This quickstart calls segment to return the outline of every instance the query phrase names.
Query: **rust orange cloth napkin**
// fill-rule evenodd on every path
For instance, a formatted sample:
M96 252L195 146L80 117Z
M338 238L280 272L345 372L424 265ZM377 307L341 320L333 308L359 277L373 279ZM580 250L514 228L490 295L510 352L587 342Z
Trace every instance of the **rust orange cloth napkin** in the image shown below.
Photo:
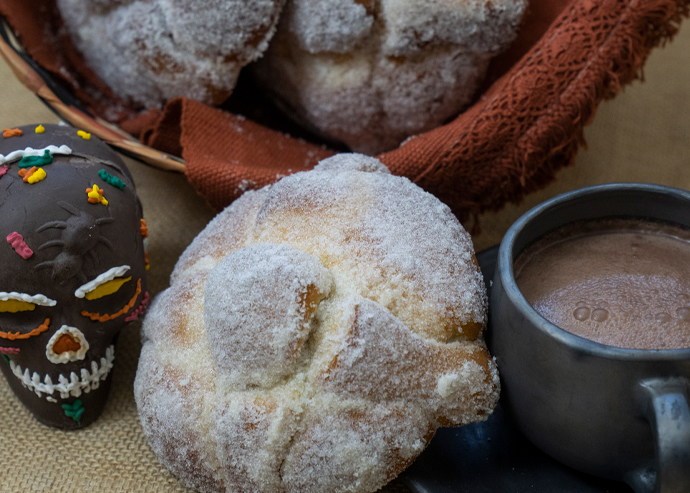
M639 76L649 51L674 35L681 20L688 15L689 0L533 0L519 37L510 51L493 61L483 93L469 109L445 125L407 140L400 148L377 156L396 174L406 176L447 203L462 221L487 210L496 210L508 201L514 201L552 181L557 170L571 163L579 145L584 143L582 131L603 99L615 96L622 85ZM242 117L183 98L171 99L161 111L135 108L123 103L90 71L63 31L53 0L0 0L0 11L15 30L24 48L54 79L70 90L86 109L139 137L148 145L185 158L187 178L215 209L222 209L247 189L264 186L287 174L310 168L335 150L301 140Z

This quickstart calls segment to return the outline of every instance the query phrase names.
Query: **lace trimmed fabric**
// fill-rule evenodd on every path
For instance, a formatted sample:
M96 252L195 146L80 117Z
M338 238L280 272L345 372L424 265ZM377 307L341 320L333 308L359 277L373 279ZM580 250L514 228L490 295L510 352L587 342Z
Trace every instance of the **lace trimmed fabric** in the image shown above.
M521 33L513 48L493 63L486 89L470 108L445 125L407 140L397 149L377 156L393 173L407 177L448 204L462 222L486 210L494 210L550 183L559 169L572 163L579 146L584 144L583 127L591 122L600 101L615 96L622 86L642 76L642 67L651 49L670 39L689 10L690 0L533 0ZM221 210L248 189L257 189L287 174L312 168L318 161L336 152L326 146L301 140L232 113L182 98L170 100L161 112L127 107L90 71L63 31L53 0L19 2L0 0L0 11L11 24L27 52L60 83L69 89L88 110L142 139L148 145L183 157L186 162L186 175L196 190L216 208Z
M642 67L650 50L675 35L680 20L688 14L688 1L628 0L576 0L568 6L533 47L467 111L450 123L413 139L398 149L379 157L395 174L403 174L450 205L462 220L487 210L496 210L508 201L517 202L526 194L542 187L554 179L557 170L572 163L579 145L584 145L583 127L591 122L601 101L615 96L623 85L642 75Z

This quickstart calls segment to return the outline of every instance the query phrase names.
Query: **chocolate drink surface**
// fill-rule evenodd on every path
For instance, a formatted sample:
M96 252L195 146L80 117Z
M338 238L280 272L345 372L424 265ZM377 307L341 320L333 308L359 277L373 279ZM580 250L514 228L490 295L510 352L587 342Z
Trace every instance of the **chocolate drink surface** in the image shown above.
M535 310L552 323L571 333L606 345L636 349L677 349L690 347L690 232L677 226L633 219L612 219L576 223L565 226L537 241L522 252L515 263L515 276L519 289Z

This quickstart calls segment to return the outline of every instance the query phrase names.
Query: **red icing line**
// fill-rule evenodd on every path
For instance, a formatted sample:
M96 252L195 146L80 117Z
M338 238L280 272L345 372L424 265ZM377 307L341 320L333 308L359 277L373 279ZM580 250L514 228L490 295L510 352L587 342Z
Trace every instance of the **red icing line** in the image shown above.
M146 308L149 300L149 294L147 290L142 298L140 305L129 315L125 319L125 321L129 322L137 320Z
M23 236L17 232L13 232L6 237L7 241L13 248L22 258L27 259L31 257L34 253L23 240Z
M0 347L0 353L3 354L17 354L21 351L20 350L19 348L5 347Z

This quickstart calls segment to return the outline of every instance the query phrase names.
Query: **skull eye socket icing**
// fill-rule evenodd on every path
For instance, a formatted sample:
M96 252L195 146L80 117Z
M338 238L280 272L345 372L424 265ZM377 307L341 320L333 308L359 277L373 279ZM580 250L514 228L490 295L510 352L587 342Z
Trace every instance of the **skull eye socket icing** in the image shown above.
M14 313L28 311L33 311L36 306L34 303L26 302L26 301L10 299L11 300L0 300L0 312L7 312Z
M50 155L58 154L65 155L73 154L71 148L65 145L58 147L54 145L50 145L45 148L39 149L35 149L28 147L23 150L17 150L10 153L5 156L0 153L0 164L2 164L16 160L20 160L26 157L31 157L44 156L47 150Z
M97 289L101 285L116 278L124 275L131 268L127 265L121 265L123 266L114 267L96 277L96 278L81 286L75 291L74 295L78 298L84 298L89 293Z
M5 292L0 292L0 313L13 313L33 311L37 305L44 306L54 306L56 302L40 294L32 296L27 294L14 292L9 293Z
M85 298L88 300L93 300L101 298L112 294L118 291L122 286L124 284L131 280L131 276L126 278L119 278L113 279L104 283L97 287L93 290L85 294Z
M81 311L81 315L89 318L93 321L104 322L114 319L125 314L132 309L135 304L138 297L141 292L141 279L137 279L137 287L134 295L126 305L122 309L117 312L113 314L107 314L101 315L98 313L92 313L85 311Z
M50 319L46 318L43 324L37 328L28 333L22 334L18 332L14 333L0 331L0 338L11 340L24 339L29 339L29 338L40 334L48 330L50 323Z

